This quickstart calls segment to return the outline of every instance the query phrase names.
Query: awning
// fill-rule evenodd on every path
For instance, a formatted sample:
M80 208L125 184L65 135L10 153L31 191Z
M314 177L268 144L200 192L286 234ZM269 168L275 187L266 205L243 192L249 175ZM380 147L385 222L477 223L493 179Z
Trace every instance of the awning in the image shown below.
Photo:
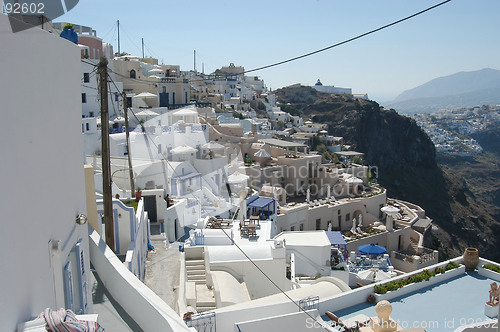
M274 202L274 199L270 198L262 197L260 197L258 198L249 204L248 203L248 207L261 208L262 208L266 207Z
M326 231L326 234L328 238L330 241L331 245L347 245L347 243L344 238L341 232L337 231Z

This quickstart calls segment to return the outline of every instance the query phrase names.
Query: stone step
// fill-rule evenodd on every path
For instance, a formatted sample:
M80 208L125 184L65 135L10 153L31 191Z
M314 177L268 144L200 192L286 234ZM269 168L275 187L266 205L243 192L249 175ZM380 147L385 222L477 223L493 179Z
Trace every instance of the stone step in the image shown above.
M186 270L205 270L205 265L200 264L198 265L190 265L186 266Z
M205 265L205 261L203 260L186 260L185 262L186 268L187 266L198 265L203 265L203 266Z
M200 301L196 303L198 309L198 307L208 307L212 306L215 307L216 305L215 300L211 301Z
M187 277L188 281L202 280L206 280L206 275L202 274L204 275L188 275Z
M211 304L209 304L207 303L202 305L198 303L197 302L196 308L198 312L204 312L212 310L215 310L216 308L215 302Z
M206 275L206 273L205 269L187 269L187 275Z

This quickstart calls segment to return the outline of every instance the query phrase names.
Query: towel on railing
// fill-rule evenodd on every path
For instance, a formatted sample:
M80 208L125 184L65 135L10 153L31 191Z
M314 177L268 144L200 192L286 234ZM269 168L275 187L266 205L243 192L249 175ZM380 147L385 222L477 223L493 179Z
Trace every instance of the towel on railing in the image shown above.
M90 321L86 321L78 320L74 312L70 310L66 310L62 308L55 311L47 307L37 318L44 318L46 323L46 327L48 331L57 332L103 332L104 328L100 326L97 322Z

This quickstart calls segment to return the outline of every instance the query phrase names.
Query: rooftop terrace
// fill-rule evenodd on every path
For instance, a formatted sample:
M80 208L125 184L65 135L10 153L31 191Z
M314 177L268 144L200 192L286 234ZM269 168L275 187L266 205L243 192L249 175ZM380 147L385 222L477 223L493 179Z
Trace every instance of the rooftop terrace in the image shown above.
M469 272L432 286L426 287L405 296L398 297L390 301L393 309L391 316L402 328L424 328L427 332L452 331L463 325L486 322L490 320L484 313L484 306L488 298L488 291L492 282L497 281L483 276L476 272ZM336 312L334 313L344 321L357 315L363 314L370 317L376 317L375 304L362 303Z

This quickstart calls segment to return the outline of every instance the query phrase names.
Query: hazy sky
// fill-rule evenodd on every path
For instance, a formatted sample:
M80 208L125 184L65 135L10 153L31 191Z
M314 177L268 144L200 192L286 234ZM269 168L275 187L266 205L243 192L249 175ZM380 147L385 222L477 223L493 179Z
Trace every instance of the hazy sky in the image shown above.
M203 62L206 74L232 62L249 70L310 52L334 44L408 16L440 2L427 0L263 0L241 1L217 0L150 0L146 1L114 0L81 0L75 8L55 21L64 21L94 27L98 36L111 43L117 52L117 36L116 21L120 20L121 51L141 56L141 37L146 45L145 55L158 58L160 63L180 65L182 70L193 70L193 50L197 52L197 70L201 71ZM392 99L405 90L413 88L435 78L463 71L479 70L486 67L500 69L500 0L454 0L446 4L414 18L358 40L301 60L248 74L260 76L270 88L275 89L295 83L312 86L319 78L324 85L352 88L354 93L367 93L371 99L381 102Z

